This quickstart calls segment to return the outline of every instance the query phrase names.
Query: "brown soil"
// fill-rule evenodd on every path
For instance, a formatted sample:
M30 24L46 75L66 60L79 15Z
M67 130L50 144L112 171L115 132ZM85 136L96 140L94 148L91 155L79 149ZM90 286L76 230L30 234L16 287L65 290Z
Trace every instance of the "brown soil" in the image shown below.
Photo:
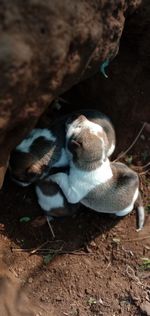
M26 292L38 311L36 315L52 315L57 316L70 315L92 316L103 315L145 315L141 312L145 307L146 302L150 301L150 272L142 267L142 257L150 257L150 219L147 211L147 219L144 230L139 233L135 231L136 225L135 214L130 215L119 221L115 218L105 215L100 215L81 208L77 217L55 220L52 224L56 237L56 241L52 241L51 233L46 222L42 226L41 212L37 204L32 188L21 188L12 183L8 175L3 190L0 194L1 209L0 222L0 241L2 262L5 266L5 276L9 271L15 280L15 287L17 292L16 282L21 284L19 292ZM150 141L150 134L144 130L141 137L125 159L129 163L132 155L132 165L144 165L149 160L146 155ZM150 191L149 173L140 176L144 203L147 208L150 203L149 195ZM23 304L12 300L12 293L11 286L6 286L6 305L17 306ZM20 223L20 219L24 216L29 216L32 221L25 223ZM20 315L35 315L29 311L25 314L12 311L12 316ZM29 253L36 248L48 241L40 250L33 254ZM125 149L124 141L122 141L122 149ZM131 128L127 133L133 135ZM10 315L5 311L4 316ZM49 263L43 262L47 258ZM35 310L31 304L31 310ZM142 172L139 166L138 171Z
M40 216L41 212L39 208L32 188L20 188L12 182L8 175L0 195L1 210L0 215L0 243L1 251L0 256L2 265L0 279L0 303L2 307L1 316L37 315L60 316L131 316L150 315L150 271L147 266L143 264L143 258L150 258L150 217L148 213L150 209L150 171L140 175L142 196L147 215L144 229L140 233L136 232L135 212L120 220L110 216L91 212L86 209L81 208L79 213L74 218L57 219L51 223L57 239L53 241L48 225ZM132 65L137 52L125 41L127 49L124 54L124 45L121 46L120 54L110 68L110 76L114 79L110 82L98 75L90 81L85 82L63 97L75 104L72 100L79 101L85 107L90 106L93 95L92 106L99 109L108 114L112 119L117 132L117 147L114 157L129 146L136 136L144 120L150 124L148 74L142 67L139 62L135 80L134 76L128 72ZM141 173L147 169L141 170L140 166L148 163L150 156L150 129L148 124L144 129L136 144L122 160L131 164L132 169L138 166L137 172ZM19 219L25 216L31 217L28 223L21 223ZM59 112L50 112L51 117L67 111L63 109ZM44 243L43 247L31 254L32 249L39 247ZM138 106L139 102L143 101L143 106ZM99 92L98 86L102 86ZM95 86L91 83L95 81ZM25 297L26 293L29 300Z

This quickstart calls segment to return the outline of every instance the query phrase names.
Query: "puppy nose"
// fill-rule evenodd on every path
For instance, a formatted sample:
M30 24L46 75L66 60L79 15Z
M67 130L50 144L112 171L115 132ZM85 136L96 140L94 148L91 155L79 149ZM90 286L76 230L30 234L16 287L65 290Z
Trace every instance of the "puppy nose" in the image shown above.
M81 115L78 117L78 121L81 122L85 121L86 119L87 118L83 115Z

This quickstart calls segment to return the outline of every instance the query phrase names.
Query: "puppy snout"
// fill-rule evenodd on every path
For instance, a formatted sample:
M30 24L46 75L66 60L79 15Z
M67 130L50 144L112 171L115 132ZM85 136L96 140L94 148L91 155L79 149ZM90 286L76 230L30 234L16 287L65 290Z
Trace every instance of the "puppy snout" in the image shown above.
M86 119L87 118L83 115L78 116L77 114L75 115L73 115L68 118L66 122L66 125L70 125L71 124L75 121L78 123L81 123L85 121Z
M79 123L80 122L84 122L86 119L87 118L83 115L80 115L78 118Z

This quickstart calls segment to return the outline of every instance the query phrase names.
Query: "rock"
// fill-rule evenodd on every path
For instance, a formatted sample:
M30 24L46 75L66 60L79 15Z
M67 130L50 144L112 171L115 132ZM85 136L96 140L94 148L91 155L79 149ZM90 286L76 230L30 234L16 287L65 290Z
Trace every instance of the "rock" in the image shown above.
M6 0L1 0L0 13L0 67L1 71L0 86L0 180L0 186L2 185L10 153L35 125L41 115L52 101L56 97L80 81L99 71L101 65L108 60L112 60L116 55L118 51L126 14L133 11L139 4L141 0L111 0L113 1L86 0L80 1L72 0L69 6L67 0L62 1L58 0L53 1L49 0L45 1L39 0L23 1Z
M133 16L126 19L126 22L118 57L113 61L107 71L109 78L106 80L98 73L71 89L71 91L67 92L64 96L68 101L75 100L77 104L86 104L86 107L94 106L92 107L99 109L110 117L115 126L116 132L123 133L118 137L124 139L124 148L122 148L122 141L118 142L115 154L116 156L130 146L144 122L150 123L149 98L149 80L150 64L149 60L150 52L150 1L146 0L143 0L141 6ZM129 126L132 126L134 123L137 127L135 134L130 137L128 134ZM145 134L148 126L146 125L143 132ZM138 64L134 62L137 57L138 61ZM116 227L121 227L119 223ZM103 235L101 235L102 241L103 239ZM117 223L118 219L115 220Z
M31 283L33 282L33 278L31 276L28 280L28 283L32 284Z
M150 316L150 303L148 302L143 302L140 306L141 311L147 315L148 316Z
M92 241L88 244L93 248L97 248L97 246L95 242L93 241Z
M35 313L40 313L41 309L38 305L38 302L34 303L28 298L26 290L23 288L21 282L15 278L13 274L9 271L7 266L3 265L0 262L0 315L11 316L22 316L24 315L35 316Z

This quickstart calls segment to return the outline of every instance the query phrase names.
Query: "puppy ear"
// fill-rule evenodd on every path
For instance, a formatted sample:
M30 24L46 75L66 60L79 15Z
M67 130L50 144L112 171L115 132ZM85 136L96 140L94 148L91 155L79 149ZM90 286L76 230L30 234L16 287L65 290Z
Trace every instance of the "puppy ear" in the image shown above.
M26 172L27 172L28 175L36 176L41 174L44 170L45 166L40 164L41 163L34 163L36 164L32 164L31 167L28 168Z

